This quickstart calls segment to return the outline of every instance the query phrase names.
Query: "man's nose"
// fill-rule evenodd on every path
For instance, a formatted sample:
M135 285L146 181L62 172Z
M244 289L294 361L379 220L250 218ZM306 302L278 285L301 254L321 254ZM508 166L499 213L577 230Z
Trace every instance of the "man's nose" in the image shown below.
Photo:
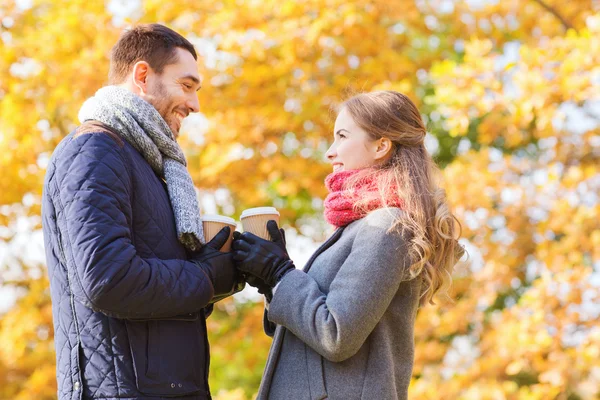
M190 112L199 112L199 101L197 96L194 92L191 97L186 104Z

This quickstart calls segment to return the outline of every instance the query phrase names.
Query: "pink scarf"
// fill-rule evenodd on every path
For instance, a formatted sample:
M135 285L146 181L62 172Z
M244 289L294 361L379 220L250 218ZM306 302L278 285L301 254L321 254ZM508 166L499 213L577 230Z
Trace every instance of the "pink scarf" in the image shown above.
M372 177L368 177L360 181L350 190L344 190L344 185L348 179L358 173L361 170L348 170L346 171L334 172L328 175L324 181L329 193L324 202L324 216L327 222L337 227L342 227L347 225L356 220L363 218L368 212L382 207L383 203L380 197L378 196L376 183ZM367 196L372 197L364 211L358 211L354 210L354 206L357 201ZM402 208L402 201L397 198L388 199L387 206Z

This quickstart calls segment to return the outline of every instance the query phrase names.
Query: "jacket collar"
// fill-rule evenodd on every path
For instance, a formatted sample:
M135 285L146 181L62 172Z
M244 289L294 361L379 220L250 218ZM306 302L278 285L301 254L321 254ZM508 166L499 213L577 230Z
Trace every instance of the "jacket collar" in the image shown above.
M325 251L330 247L337 241L344 231L345 227L341 227L336 229L332 235L316 250L306 264L303 269L304 272L308 272L310 269L314 261L319 255Z

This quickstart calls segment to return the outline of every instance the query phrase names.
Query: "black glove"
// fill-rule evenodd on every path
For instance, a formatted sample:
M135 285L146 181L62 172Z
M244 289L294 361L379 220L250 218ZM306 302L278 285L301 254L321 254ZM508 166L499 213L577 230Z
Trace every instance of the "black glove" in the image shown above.
M192 256L191 260L208 275L213 286L214 292L212 303L217 301L234 293L243 289L244 284L234 264L233 257L231 252L224 253L219 251L229 238L231 227L224 227L215 235L213 239L203 246L201 250ZM239 287L241 281L241 289Z
M269 287L273 288L283 276L295 268L287 253L285 245L285 240L275 221L271 220L267 222L267 229L273 241L265 240L249 232L243 232L233 244L233 257L239 270L262 279Z
M265 283L262 279L252 275L239 271L245 282L251 286L256 288L260 294L264 295L269 303L272 298L272 291L270 286ZM242 234L236 230L233 234L233 240L235 241L239 239Z

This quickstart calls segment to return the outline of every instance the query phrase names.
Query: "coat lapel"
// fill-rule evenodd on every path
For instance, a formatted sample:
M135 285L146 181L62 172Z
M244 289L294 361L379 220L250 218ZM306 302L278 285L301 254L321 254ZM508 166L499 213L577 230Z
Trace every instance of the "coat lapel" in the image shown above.
M275 331L273 342L270 350L269 355L259 390L257 400L268 399L268 391L270 387L274 372L279 356L284 337L287 331L284 327L278 325ZM344 230L344 226L335 230L333 234L315 251L302 270L305 272L309 271L315 259L334 244L340 237Z
M345 227L337 228L332 235L319 247L311 257L306 264L303 269L304 272L308 272L312 266L312 265L317 257L333 245L339 238L344 231Z

